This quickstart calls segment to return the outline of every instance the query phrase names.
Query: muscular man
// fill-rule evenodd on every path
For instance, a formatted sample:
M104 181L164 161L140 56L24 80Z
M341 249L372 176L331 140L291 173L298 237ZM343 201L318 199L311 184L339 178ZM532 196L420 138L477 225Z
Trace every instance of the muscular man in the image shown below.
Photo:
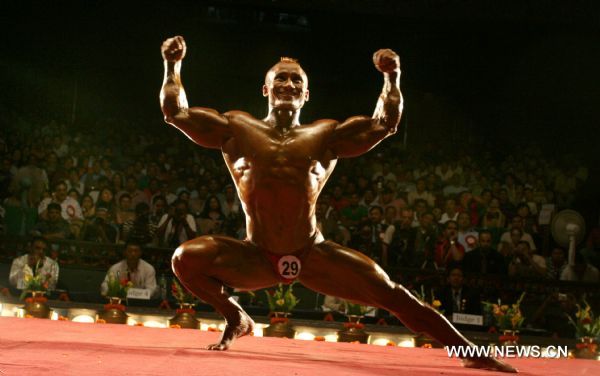
M263 96L268 98L268 116L261 120L241 111L232 111L221 114L210 108L189 107L180 78L181 64L186 52L186 46L182 36L167 39L162 45L165 73L160 99L165 121L180 130L199 146L220 149L235 184L246 215L247 239L242 241L222 236L203 236L186 242L177 249L173 257L173 270L185 286L200 298L211 304L225 317L227 324L219 343L207 347L214 350L226 350L235 338L248 334L253 330L254 322L240 306L226 294L224 286L250 290L268 287L283 281L290 282L296 278L305 286L325 294L389 310L414 332L424 332L445 345L472 345L449 322L434 310L422 304L402 286L393 282L377 264L361 253L326 240L318 230L315 213L318 196L334 168L338 158L354 157L366 153L385 138L395 133L400 120L403 102L399 87L400 65L398 56L389 49L377 51L373 57L375 67L384 75L384 85L373 116L355 116L343 122L328 119L300 125L300 110L309 98L307 75L295 60L284 57L267 72L262 90ZM465 366L514 372L512 367L491 358L463 359Z

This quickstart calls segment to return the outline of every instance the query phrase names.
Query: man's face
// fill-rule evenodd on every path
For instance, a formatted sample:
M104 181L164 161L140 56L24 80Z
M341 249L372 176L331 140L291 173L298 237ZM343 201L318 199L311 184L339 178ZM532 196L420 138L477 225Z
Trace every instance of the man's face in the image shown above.
M67 189L66 185L62 184L60 184L55 187L54 195L57 201L60 202L64 201L67 195Z
M492 238L491 234L487 233L481 233L479 237L479 244L481 248L487 249L491 248L492 242Z
M137 263L141 256L141 248L137 245L131 244L129 245L128 245L124 252L125 254L125 258L127 261L128 265L133 266L137 266Z
M461 213L458 217L458 225L461 230L465 230L469 228L470 226L470 219L469 215L465 213Z
M61 210L56 209L52 208L54 209L49 209L47 213L48 217L48 220L51 222L57 222L60 220L61 216Z
M291 62L280 62L271 68L267 73L262 91L264 96L268 98L270 107L289 110L300 110L309 99L308 80L306 75L299 64Z
M523 221L521 217L517 216L515 216L512 220L512 228L522 229L523 227Z
M374 224L380 223L382 219L382 215L381 211L377 208L373 208L369 213L369 217L370 221Z
M42 260L45 256L45 251L47 246L45 242L39 240L35 240L31 246L31 248L29 254L30 257L33 261L35 263Z
M457 230L458 230L457 225L455 222L451 221L447 224L445 231L445 234L448 239L452 239L456 238Z
M454 288L458 288L462 287L464 279L463 272L459 269L456 269L452 270L448 278L450 285Z
M412 210L402 210L400 218L402 227L407 228L409 228L412 224L414 216Z

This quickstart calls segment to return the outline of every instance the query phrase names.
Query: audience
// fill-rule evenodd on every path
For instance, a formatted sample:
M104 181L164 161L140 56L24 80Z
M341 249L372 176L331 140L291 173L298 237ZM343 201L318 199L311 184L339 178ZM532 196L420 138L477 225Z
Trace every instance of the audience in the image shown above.
M486 275L492 274L532 279L598 282L600 261L600 229L591 230L574 267L566 266L566 251L551 243L547 226L538 220L543 208L571 208L588 177L584 170L563 166L557 157L544 155L535 147L506 150L506 157L490 152L489 146L465 142L460 152L423 145L406 152L385 143L379 146L377 154L369 153L359 159L340 160L316 207L317 225L326 238L357 249L374 258L386 268L445 269L448 274ZM199 235L224 234L243 239L245 235L242 209L236 192L218 154L182 141L166 127L140 133L123 121L101 120L96 126L82 128L51 123L26 127L20 132L0 131L3 144L0 177L0 227L6 235L41 235L39 242L46 246L44 239L71 239L108 244L127 243L173 248Z

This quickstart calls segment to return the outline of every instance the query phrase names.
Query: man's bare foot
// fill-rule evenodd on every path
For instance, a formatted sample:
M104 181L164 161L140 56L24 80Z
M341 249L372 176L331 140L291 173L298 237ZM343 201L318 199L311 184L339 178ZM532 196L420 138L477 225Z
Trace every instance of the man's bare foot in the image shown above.
M473 368L489 370L504 372L515 373L519 372L514 367L495 358L491 357L482 357L480 358L468 358L462 359L463 366L467 368Z
M232 318L226 318L227 324L220 340L219 343L209 345L206 349L212 350L223 351L228 349L235 339L252 333L255 323L244 311L240 311L236 317Z

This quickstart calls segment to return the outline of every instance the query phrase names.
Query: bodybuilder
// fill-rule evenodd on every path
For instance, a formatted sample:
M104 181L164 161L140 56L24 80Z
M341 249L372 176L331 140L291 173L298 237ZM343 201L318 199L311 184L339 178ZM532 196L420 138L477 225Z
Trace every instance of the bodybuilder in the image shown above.
M226 350L235 339L253 332L254 321L225 291L224 286L254 290L297 279L305 286L321 293L389 310L413 331L427 334L445 345L472 345L445 318L410 294L404 287L390 280L381 267L361 253L324 239L317 228L315 214L317 198L339 159L359 156L369 151L385 138L395 133L402 113L403 101L399 86L400 76L400 61L396 53L388 49L378 50L373 57L375 68L383 73L384 83L373 116L354 116L342 122L326 119L307 124L300 124L300 111L309 98L308 79L301 66L293 59L283 58L267 72L261 94L268 99L268 116L261 120L243 111L218 112L210 108L189 107L181 81L181 65L186 53L186 44L181 36L165 40L162 46L165 74L160 99L165 121L178 129L199 146L220 150L235 184L246 216L247 238L243 241L223 236L202 236L182 244L174 253L172 263L175 274L190 291L211 305L225 317L227 325L219 342L208 347L213 350ZM515 372L512 367L493 358L462 359L465 366Z

